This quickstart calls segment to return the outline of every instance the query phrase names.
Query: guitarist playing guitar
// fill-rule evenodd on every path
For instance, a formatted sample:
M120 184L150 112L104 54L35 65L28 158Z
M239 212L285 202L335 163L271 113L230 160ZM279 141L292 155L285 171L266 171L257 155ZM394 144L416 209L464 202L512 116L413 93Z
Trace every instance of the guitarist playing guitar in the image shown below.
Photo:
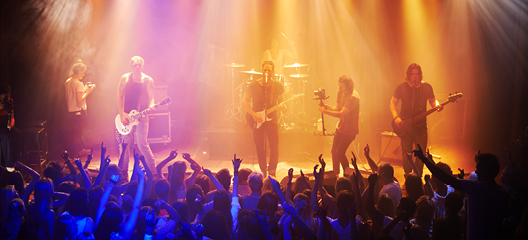
M153 109L155 105L153 93L154 83L152 78L142 72L144 64L144 60L138 56L134 56L130 61L132 72L124 74L121 78L119 83L117 97L117 102L119 114L122 124L126 125L130 123L128 114L133 110L141 111L147 108ZM137 136L137 140L138 149L145 158L148 166L151 170L155 169L155 160L153 154L147 141L149 121L149 117L141 117L138 124L130 134L122 135L121 138L124 143L128 143L128 147L125 152L123 159L118 165L121 169L123 173L122 178L127 178L128 174L129 156L133 148L131 144L134 138L134 130ZM119 144L119 155L123 152L122 144Z
M427 103L438 111L442 111L444 107L437 102L431 84L422 81L422 71L420 65L413 63L407 68L405 81L397 86L393 94L390 104L390 109L396 126L401 127L405 124L402 119L411 119L411 127L408 133L400 136L402 149L402 156L404 171L406 176L412 172L412 168L408 159L412 158L413 143L422 146L427 146L427 126L425 117L418 121L414 122L413 117L427 111ZM416 157L415 164L420 172L416 175L421 176L423 171L423 162ZM400 115L397 111L397 106L401 99L401 103L402 101Z
M248 88L242 99L242 106L247 113L251 115L256 123L262 123L259 128L253 128L253 138L256 148L257 156L262 173L266 176L267 174L275 176L278 159L278 148L279 142L278 133L277 112L275 111L268 114L266 110L270 109L277 105L284 111L286 110L283 100L284 86L279 82L274 80L274 64L270 61L264 61L262 68L263 77L249 84ZM266 140L267 138L270 150L270 158L268 167L266 156ZM260 116L257 112L265 111L264 117Z

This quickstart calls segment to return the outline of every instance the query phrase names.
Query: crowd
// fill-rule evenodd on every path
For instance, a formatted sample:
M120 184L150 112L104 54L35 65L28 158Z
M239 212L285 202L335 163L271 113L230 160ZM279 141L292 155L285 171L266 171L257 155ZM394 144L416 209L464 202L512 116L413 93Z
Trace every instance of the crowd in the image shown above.
M441 162L434 163L431 156L419 149L414 153L433 174L422 177L413 173L406 176L403 185L394 176L394 168L389 164L376 165L370 154L368 144L364 151L372 174L363 176L357 167L355 155L351 160L354 171L350 176L337 178L333 186L323 185L326 164L321 155L313 171L314 182L304 173L294 179L294 169L289 169L287 182L282 186L274 177L240 167L242 160L234 156L231 168L222 169L215 174L195 161L186 153L180 154L185 161L176 160L178 153L174 151L154 169L150 169L143 156L134 153L134 168L130 179L123 178L121 169L106 156L106 147L101 145L100 173L92 180L87 168L93 157L90 153L83 165L80 159L71 159L67 153L63 154L64 166L57 162L50 162L41 174L20 162L16 163L14 173L0 168L1 191L0 196L0 239L80 239L267 239L505 239L528 239L526 191L519 185L519 173L511 160L501 173L498 158L492 154L479 152L475 157L476 169L473 179L464 179L464 173L454 175L449 165ZM32 180L26 184L23 174ZM500 175L501 186L494 180ZM168 167L168 175L163 174L164 167ZM186 174L188 165L193 174ZM68 167L67 175L62 169Z

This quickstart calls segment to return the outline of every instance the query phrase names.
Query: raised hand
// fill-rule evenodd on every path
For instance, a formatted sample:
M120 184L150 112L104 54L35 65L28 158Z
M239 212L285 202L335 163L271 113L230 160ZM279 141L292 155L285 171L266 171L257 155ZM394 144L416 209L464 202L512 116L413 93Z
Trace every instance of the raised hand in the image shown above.
M320 206L316 208L316 214L319 218L320 219L326 218L328 210L328 208L325 204L321 204Z
M190 154L188 153L183 153L182 156L185 160L190 160L191 158Z
M316 164L313 169L313 174L315 178L316 176L317 174L318 176L317 168L318 170L319 164Z
M458 177L458 179L464 179L465 174L464 169L458 168L459 172Z
M291 215L296 215L297 213L295 209L289 204L285 202L285 203L282 204L282 209L283 207L284 211Z
M160 199L155 202L155 206L160 208L164 208L165 205L163 204L166 203L162 200Z
M138 180L143 181L145 180L145 175L146 171L145 170L142 166L138 166L138 170L137 172L138 176Z
M61 159L62 158L65 160L69 160L69 155L68 151L64 151L61 155Z
M418 143L417 145L418 149L417 150L413 150L414 155L423 161L424 162L429 160L425 157L425 156L423 151L420 145Z
M263 211L262 210L263 216L260 215L257 209L254 209L258 224L262 227L266 227L267 229L267 220L266 213Z
M357 169L357 159L353 151L351 152L353 157L351 158L351 162L354 168Z
M111 159L108 157L111 155L108 155L104 160L105 165L107 166L111 163Z
M424 179L426 183L430 181L431 177L429 174L426 174L424 177Z
M370 148L368 144L367 144L365 148L364 149L364 154L366 158L370 158Z
M292 182L294 169L292 168L291 167L288 171L288 182L290 183Z
M79 158L76 158L74 161L75 165L79 168L80 171L84 170L82 168L82 164Z
M301 178L304 179L304 174L301 168L300 172L301 174Z
M322 159L323 154L320 154L318 158L319 160L320 165L321 163L321 168L324 169L325 169L326 165L326 163L323 158Z
M234 159L232 161L234 168L235 169L239 169L240 166L243 159L238 158L237 159L236 154L234 154Z
M86 162L88 162L88 165L90 163L93 158L93 149L92 147L89 154L88 154Z
M202 171L203 171L205 175L211 178L212 177L214 177L211 171L210 170L203 167L202 166Z
M375 185L378 180L378 174L374 173L375 174L370 174L368 178L369 185L373 187L375 186Z
M105 160L106 150L107 150L103 142L101 144L101 159L102 161Z
M201 169L201 167L197 164L191 164L190 166L191 168L194 172L202 170Z
M171 160L176 158L178 153L177 154L177 150L173 150L172 152L171 150L169 157Z
M14 163L14 167L17 168L21 168L26 165L24 165L24 164L18 161Z
M140 154L136 152L135 148L133 154L134 157L134 160L137 161L139 160Z

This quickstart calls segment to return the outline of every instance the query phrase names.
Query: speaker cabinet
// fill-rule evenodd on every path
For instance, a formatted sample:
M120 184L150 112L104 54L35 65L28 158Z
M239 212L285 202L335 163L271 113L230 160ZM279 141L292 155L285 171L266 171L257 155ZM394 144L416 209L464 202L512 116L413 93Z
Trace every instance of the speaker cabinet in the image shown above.
M386 131L381 133L381 140L380 159L385 160L401 160L402 158L401 142L399 137L393 132L388 132Z
M166 113L155 113L149 115L149 130L147 142L151 143L171 143L171 119L170 112Z

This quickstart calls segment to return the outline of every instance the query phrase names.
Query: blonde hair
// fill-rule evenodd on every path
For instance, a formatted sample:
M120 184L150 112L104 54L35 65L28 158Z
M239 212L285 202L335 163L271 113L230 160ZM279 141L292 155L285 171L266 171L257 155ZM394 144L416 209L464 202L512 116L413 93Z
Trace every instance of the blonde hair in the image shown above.
M54 186L52 180L48 178L44 178L39 180L39 182L37 182L34 194L35 198L35 202L38 209L39 214L44 212L47 210L52 208L52 197L54 190Z
M132 65L136 63L138 63L142 65L143 67L144 63L144 59L139 56L135 56L131 58L130 63Z
M76 63L72 65L71 69L70 67L69 77L73 77L72 76L77 74L82 71L87 69L86 65L85 65L81 59L78 59Z

